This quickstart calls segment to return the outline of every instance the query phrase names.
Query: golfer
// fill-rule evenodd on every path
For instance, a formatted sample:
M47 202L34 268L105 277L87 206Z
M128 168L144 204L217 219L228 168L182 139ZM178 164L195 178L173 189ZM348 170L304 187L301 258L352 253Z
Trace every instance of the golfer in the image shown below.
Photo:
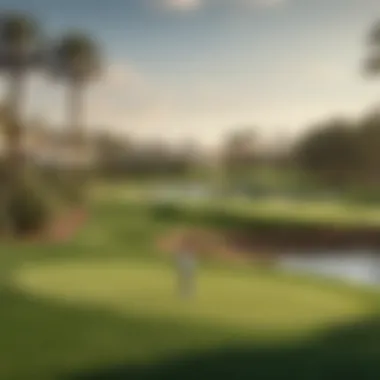
M181 243L177 254L178 276L178 281L180 296L183 298L188 298L192 297L195 293L196 262L195 257L194 247L192 243L189 238L187 239L183 239Z

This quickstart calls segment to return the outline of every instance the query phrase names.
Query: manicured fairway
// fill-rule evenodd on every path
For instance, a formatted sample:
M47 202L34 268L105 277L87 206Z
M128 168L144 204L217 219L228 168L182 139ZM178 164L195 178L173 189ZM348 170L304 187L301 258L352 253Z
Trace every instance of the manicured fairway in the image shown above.
M125 259L99 260L76 260L27 266L16 272L14 279L16 286L29 294L62 301L68 303L94 305L125 315L129 313L146 317L163 317L179 322L192 322L236 329L246 333L265 332L272 336L274 331L290 330L296 332L328 323L353 319L364 315L369 312L368 304L352 295L305 282L302 286L298 282L286 281L273 275L247 271L205 270L199 274L198 293L194 299L185 301L178 298L177 294L175 273L172 268L156 264L140 263Z
M157 221L149 209L129 202L104 202L92 204L90 222L73 242L60 245L0 246L0 302L0 380L66 380L87 379L114 380L118 379L161 380L257 379L379 379L380 328L377 310L379 297L368 289L355 289L341 284L327 283L318 279L297 278L239 265L229 266L214 263L200 264L198 295L195 299L185 303L176 296L175 272L169 259L158 252L155 243L159 236L175 226ZM361 376L363 370L369 376Z
M361 205L335 200L322 200L316 201L308 200L300 201L293 199L279 198L259 199L250 199L235 197L216 197L211 197L188 199L174 198L169 203L175 205L178 209L193 212L199 211L204 212L222 211L234 217L253 218L265 221L298 222L308 224L315 224L325 226L331 225L341 227L347 226L358 227L380 227L380 206ZM136 204L144 204L149 200L157 199L154 195L155 189L154 185L144 187L136 185L132 186L115 185L111 186L101 186L92 195L99 200L112 198L120 202L132 202Z

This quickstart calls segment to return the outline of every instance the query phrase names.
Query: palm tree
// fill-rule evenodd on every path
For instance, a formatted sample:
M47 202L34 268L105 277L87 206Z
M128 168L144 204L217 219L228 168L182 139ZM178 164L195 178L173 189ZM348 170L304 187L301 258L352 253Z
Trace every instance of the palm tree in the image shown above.
M88 84L96 77L99 72L100 66L100 54L96 43L86 35L78 33L74 33L63 37L54 48L52 65L53 73L57 78L68 84L68 95L67 99L68 105L68 122L70 136L74 139L73 143L77 146L82 147L84 135L83 124L84 92Z
M0 20L0 70L7 76L9 83L9 87L6 102L8 117L5 122L6 132L9 142L9 155L10 163L16 164L21 153L22 136L21 115L21 108L26 76L30 69L39 63L40 57L38 31L37 23L27 15L19 14L5 14Z
M38 32L38 27L36 22L27 15L14 13L4 14L0 17L0 69L7 79L9 84L7 96L1 118L3 136L6 140L5 145L6 151L1 183L0 196L0 202L1 228L6 232L12 232L13 226L8 211L9 204L13 193L15 181L21 178L23 169L23 156L22 147L23 131L21 119L21 108L26 76L30 69L40 62L40 58Z
M80 33L73 33L63 37L53 49L51 68L54 76L66 83L68 91L67 96L68 113L69 141L72 149L74 149L73 156L78 156L80 162L75 162L74 166L70 168L67 180L74 192L75 200L81 203L84 201L84 187L87 181L86 169L81 161L82 155L87 154L85 143L83 125L83 120L84 96L86 87L97 75L100 70L100 54L96 43L89 37Z

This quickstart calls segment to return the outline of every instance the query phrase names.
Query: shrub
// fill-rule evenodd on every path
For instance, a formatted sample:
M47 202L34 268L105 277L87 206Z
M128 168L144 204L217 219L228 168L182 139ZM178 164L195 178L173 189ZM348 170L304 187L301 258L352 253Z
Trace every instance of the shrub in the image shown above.
M28 173L21 178L16 178L9 184L6 209L8 220L14 233L19 234L25 234L37 231L45 225L51 215L53 208L53 199L49 191L34 173Z

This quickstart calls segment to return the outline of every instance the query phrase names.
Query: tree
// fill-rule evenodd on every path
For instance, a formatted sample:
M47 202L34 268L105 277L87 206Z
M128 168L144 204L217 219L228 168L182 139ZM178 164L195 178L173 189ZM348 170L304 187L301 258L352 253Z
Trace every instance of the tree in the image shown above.
M21 108L26 76L30 69L41 63L41 53L39 36L37 23L27 15L21 14L5 14L0 20L0 68L3 73L7 75L9 82L9 87L6 102L7 115L4 121L8 143L10 164L16 165L19 161L21 151L22 137Z
M363 161L362 174L366 183L371 185L379 183L380 179L378 172L380 161L380 117L379 113L374 113L364 118L360 123L360 140L357 142L360 144ZM369 55L365 61L364 69L365 73L371 77L374 77L380 75L380 19L372 26L368 34L368 39L367 43L369 51Z
M256 137L254 133L251 129L241 129L233 132L227 136L223 149L223 155L224 167L229 181L244 181L251 175L257 157L256 146Z
M319 180L330 185L337 186L343 186L348 184L356 178L361 164L361 150L360 146L357 142L358 134L357 130L346 120L338 119L333 119L313 129L304 136L296 145L294 152L295 160L298 166L307 173Z
M51 66L54 75L66 83L68 87L67 101L68 107L68 124L73 143L82 146L84 137L83 124L83 110L84 92L87 86L98 74L100 70L100 56L97 44L89 37L83 34L77 33L73 33L65 36L57 43L53 50L53 54Z
M369 56L366 60L364 66L365 72L371 76L376 76L380 74L380 21L377 21L371 29L368 38Z
M92 139L96 154L96 173L102 177L114 177L126 175L125 170L125 162L132 146L132 142L128 138L111 134L108 128L93 135Z
M67 95L69 138L73 156L76 156L75 167L69 168L70 173L66 180L75 190L75 196L74 200L80 202L84 201L84 188L87 183L87 168L88 151L85 145L85 138L83 126L84 97L86 88L89 84L98 74L100 70L100 54L97 44L89 36L79 33L71 33L62 37L53 48L53 50L49 64L52 74L58 79L67 84L68 91Z
M360 120L357 143L361 154L361 165L360 178L363 183L371 186L380 184L380 174L379 170L380 164L380 113L372 113Z
M5 138L5 151L6 155L2 173L0 194L0 201L1 227L7 232L12 232L14 225L9 207L12 201L18 180L22 178L23 160L22 144L23 136L23 132L21 116L21 108L26 76L31 68L40 63L41 54L39 43L38 25L29 15L14 13L3 14L0 18L0 70L7 78L9 85L6 101L1 113L2 131Z

